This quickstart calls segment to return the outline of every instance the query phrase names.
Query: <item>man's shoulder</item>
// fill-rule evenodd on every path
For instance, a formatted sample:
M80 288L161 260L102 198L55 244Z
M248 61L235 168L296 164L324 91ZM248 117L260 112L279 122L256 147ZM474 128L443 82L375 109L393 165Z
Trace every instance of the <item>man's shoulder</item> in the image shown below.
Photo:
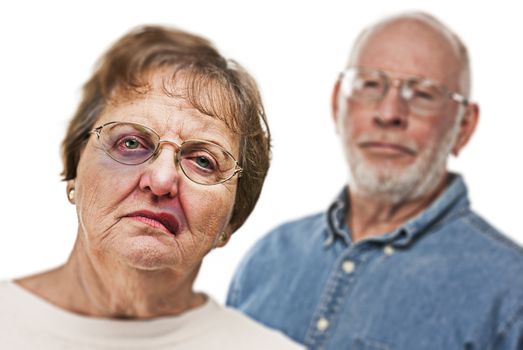
M474 251L478 254L483 254L492 255L502 259L508 259L513 260L523 267L523 248L505 234L495 227L488 221L480 215L473 211L469 211L468 213L449 225L450 233L457 236L461 241L461 246L466 245L468 250ZM463 247L458 248L463 249Z
M499 245L499 249L505 249L509 251L512 251L517 254L523 254L523 248L511 239L504 233L495 227L488 221L484 218L472 210L471 212L466 218L466 223L476 231L482 235L484 239L490 241Z
M518 295L517 299L523 297L523 248L491 224L476 212L470 210L431 230L425 243L419 242L424 248L416 250L418 254L432 257L448 268L452 270L454 275L459 275L462 281L471 285L481 286L484 293L495 293L510 291Z
M310 245L315 245L325 239L326 221L325 212L320 212L314 214L285 222L271 230L260 239L253 247L250 251L247 256L257 255L261 250L265 256L268 248L274 253L281 249L306 249ZM299 242L301 244L295 244Z
M299 279L301 275L298 271L305 271L304 267L320 259L322 251L326 227L325 218L325 213L318 213L285 223L273 229L258 241L243 258L236 271L231 284L227 304L237 306L240 299L244 300L251 292L257 295L263 291L270 293L291 280ZM260 286L260 281L263 281L263 287Z

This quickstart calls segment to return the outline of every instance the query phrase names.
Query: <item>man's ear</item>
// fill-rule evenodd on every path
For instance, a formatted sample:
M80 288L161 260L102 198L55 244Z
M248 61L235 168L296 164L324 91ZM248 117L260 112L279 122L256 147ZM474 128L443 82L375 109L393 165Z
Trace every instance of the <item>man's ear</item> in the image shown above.
M339 105L339 101L338 96L340 88L340 79L338 79L335 84L332 92L331 99L331 111L333 120L335 125L336 131L338 134L338 119Z
M469 141L473 134L477 126L479 119L479 112L480 114L479 106L475 103L469 103L465 108L465 114L462 119L459 132L458 137L455 144L452 149L452 154L457 157L461 151Z

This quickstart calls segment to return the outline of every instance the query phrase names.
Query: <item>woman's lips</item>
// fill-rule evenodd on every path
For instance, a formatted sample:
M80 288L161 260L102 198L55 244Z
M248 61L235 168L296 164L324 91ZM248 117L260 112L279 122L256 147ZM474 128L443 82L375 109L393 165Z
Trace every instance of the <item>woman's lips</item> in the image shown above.
M177 219L172 215L168 213L156 213L148 211L137 211L124 216L134 220L138 221L155 228L160 229L166 232L174 235L178 232L179 224Z

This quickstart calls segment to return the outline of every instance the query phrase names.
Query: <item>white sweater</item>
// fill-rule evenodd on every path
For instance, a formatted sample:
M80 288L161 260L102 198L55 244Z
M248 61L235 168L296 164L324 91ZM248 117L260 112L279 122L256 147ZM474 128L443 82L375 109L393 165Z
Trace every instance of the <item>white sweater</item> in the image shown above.
M0 348L8 350L31 349L47 350L68 349L82 350L87 349L180 349L189 350L212 349L271 349L303 349L279 333L264 327L246 317L237 311L221 306L210 297L204 305L178 316L170 317L162 317L152 320L117 320L88 317L69 312L49 303L12 282L0 282Z

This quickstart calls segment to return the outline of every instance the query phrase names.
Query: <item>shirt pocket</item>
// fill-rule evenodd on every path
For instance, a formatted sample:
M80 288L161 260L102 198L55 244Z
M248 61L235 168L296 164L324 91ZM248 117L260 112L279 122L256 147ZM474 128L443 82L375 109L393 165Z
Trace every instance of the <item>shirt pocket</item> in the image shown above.
M390 345L375 340L360 338L362 337L359 337L353 340L352 346L348 349L353 350L390 350L392 349Z

